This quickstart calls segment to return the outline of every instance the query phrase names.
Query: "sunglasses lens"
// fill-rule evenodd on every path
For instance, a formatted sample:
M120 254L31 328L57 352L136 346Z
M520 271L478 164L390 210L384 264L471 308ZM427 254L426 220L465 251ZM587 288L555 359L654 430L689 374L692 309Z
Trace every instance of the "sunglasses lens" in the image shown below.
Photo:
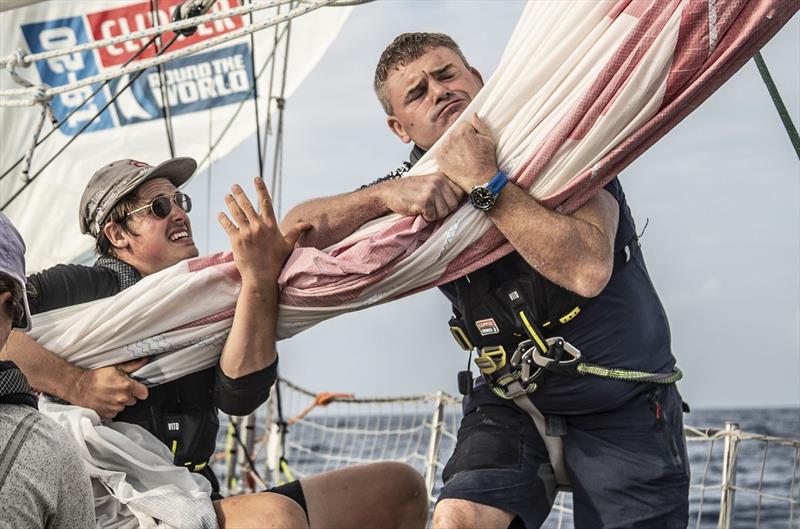
M190 212L192 208L192 204L191 200L189 196L183 193L177 193L174 198L177 205L180 208L185 212Z
M157 198L152 201L151 206L152 211L155 216L159 218L166 218L169 214L172 208L172 204L170 198L162 196Z

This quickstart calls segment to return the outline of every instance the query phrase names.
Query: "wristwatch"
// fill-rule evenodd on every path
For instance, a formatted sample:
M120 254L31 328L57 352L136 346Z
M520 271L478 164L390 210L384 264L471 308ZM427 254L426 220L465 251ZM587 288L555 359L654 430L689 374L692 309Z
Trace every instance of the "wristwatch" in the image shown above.
M468 196L469 201L472 206L483 211L487 211L493 207L500 192L508 182L508 176L502 171L498 171L494 177L490 181L483 185L473 187Z

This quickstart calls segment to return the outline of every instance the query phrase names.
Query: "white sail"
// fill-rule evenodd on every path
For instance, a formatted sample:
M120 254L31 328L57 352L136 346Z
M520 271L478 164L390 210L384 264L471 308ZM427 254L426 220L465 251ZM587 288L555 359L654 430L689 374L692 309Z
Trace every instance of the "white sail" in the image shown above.
M135 71L113 80L34 151L27 183L22 162L0 180L0 204L27 240L30 272L76 258L90 248L93 240L79 232L77 219L79 198L91 174L102 165L119 158L133 158L157 164L170 156L163 106L165 98L171 118L176 155L206 160L210 145L214 143L213 159L220 159L255 131L252 79L259 74L258 93L262 119L265 113L272 74L273 96L289 97L319 60L346 20L351 7L324 7L292 19L285 84L283 79L287 22L254 33L255 62L252 57L249 35L167 62L162 76L156 67L147 69L126 91L122 88L136 76ZM44 2L0 13L0 58L18 56L67 48L152 27L151 1L98 0L90 2ZM26 67L16 67L16 72L34 85L61 86L117 69L142 49L151 37L143 38L43 60ZM40 105L24 107L0 107L0 174L5 173L29 149L41 110ZM249 27L249 14L202 23L192 37L179 37L164 55ZM55 96L50 103L57 119L62 120L102 83L97 83ZM286 14L298 5L297 1L253 12L254 25ZM159 0L158 25L169 23L180 0ZM0 71L0 92L21 88L6 71ZM239 7L238 0L217 0L210 13ZM117 99L81 134L80 129L118 93ZM156 51L151 44L136 60L152 59ZM70 140L75 141L42 170L43 166ZM162 36L162 43L168 42L174 34L169 31ZM42 137L53 128L47 121L42 131ZM276 46L274 69L269 61Z

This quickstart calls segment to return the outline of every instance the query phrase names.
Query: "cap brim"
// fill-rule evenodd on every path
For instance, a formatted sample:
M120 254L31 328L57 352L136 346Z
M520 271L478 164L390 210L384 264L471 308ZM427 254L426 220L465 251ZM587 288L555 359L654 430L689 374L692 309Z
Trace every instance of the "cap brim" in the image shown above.
M153 168L141 182L137 186L146 181L158 178L165 178L171 182L175 187L179 187L188 181L197 169L197 163L193 158L185 157L178 157L166 161Z

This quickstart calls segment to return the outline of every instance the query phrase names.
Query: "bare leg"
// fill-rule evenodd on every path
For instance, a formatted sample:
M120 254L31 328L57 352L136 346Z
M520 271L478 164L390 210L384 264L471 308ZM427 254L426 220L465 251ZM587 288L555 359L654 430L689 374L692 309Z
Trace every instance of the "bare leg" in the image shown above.
M339 469L300 480L308 508L310 527L314 529L421 529L426 525L428 506L427 496L422 476L408 465L391 462L382 462Z
M476 503L465 500L448 498L440 501L437 505L434 513L433 522L434 529L507 529L515 515L491 506Z
M266 492L232 497L214 502L214 506L221 529L308 529L308 524L305 514L300 506L294 501L279 494Z

